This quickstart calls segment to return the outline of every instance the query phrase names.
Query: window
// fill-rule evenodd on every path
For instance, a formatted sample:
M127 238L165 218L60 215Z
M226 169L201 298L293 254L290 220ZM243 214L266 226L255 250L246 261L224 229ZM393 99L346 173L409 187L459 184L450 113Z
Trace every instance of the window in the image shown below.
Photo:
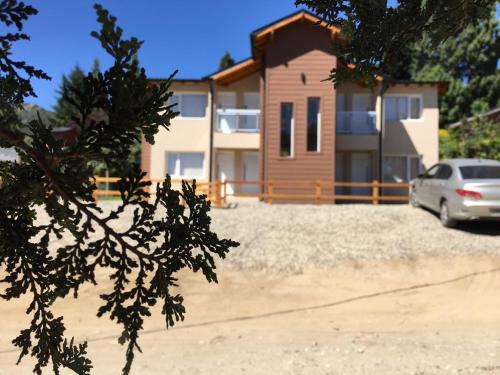
M385 119L388 121L397 121L411 119L420 119L422 107L421 102L421 97L417 96L387 96L385 99Z
M436 173L435 178L438 179L446 180L450 178L451 177L453 173L452 168L448 165L444 164L442 165L441 165Z
M293 154L293 138L294 126L293 121L293 103L281 103L281 113L280 136L280 157L291 157Z
M200 118L205 117L207 104L207 95L203 94L174 94L170 100L170 104L177 104L173 109L176 111L180 112L180 117L195 118Z
M500 179L500 166L465 166L459 168L463 179Z
M420 171L420 156L384 156L384 182L402 182L409 181L417 177Z
M319 152L320 148L320 98L308 98L307 108L308 112L307 116L307 151Z
M173 177L190 178L200 178L204 177L204 153L167 153L167 173Z
M441 165L434 165L434 166L427 170L424 174L424 178L428 179L432 179L436 177L435 176L440 166Z

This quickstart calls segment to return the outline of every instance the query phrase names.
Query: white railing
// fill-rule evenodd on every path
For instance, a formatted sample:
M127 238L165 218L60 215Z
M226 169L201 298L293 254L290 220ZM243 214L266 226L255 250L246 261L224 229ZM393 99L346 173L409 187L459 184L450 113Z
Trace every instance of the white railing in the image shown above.
M338 111L336 116L337 122L336 126L337 130L337 133L344 134L372 134L376 133L376 111L352 111L350 112Z
M226 133L244 132L248 133L257 132L259 131L259 124L260 110L256 109L218 109L217 111L216 128L217 132Z

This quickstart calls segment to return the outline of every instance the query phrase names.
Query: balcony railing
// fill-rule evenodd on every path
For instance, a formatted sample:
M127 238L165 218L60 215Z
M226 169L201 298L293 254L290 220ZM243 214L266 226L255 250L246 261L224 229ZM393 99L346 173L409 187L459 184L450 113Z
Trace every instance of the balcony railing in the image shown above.
M217 109L216 131L223 133L233 133L237 132L250 133L254 133L259 131L259 124L260 110L256 109Z
M348 112L338 111L336 116L337 122L336 126L338 134L372 134L376 133L376 112L372 111L354 111Z

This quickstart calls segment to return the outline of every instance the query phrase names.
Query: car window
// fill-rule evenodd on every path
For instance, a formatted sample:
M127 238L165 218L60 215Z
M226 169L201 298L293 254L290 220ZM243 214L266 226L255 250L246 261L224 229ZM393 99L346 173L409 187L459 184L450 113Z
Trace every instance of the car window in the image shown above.
M459 168L463 179L500 179L500 167L496 166L465 166Z
M437 171L434 178L439 179L445 180L449 179L452 175L453 173L452 169L449 165L443 164L442 164Z
M424 174L424 178L429 179L435 178L435 176L440 166L441 165L436 165L428 169Z

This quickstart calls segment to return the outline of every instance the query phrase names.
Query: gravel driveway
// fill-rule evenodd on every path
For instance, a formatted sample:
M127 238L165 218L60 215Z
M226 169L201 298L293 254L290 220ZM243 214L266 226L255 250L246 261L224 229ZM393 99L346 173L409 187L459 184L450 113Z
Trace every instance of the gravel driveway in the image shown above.
M413 208L407 205L383 205L379 206L367 205L271 205L255 202L238 203L235 208L213 210L213 227L219 233L240 242L241 246L231 253L223 265L239 270L265 270L283 272L301 272L306 265L321 267L330 267L340 260L350 259L354 260L398 258L412 259L422 255L462 255L482 253L495 253L500 255L500 223L465 223L457 229L444 229L435 215L422 209Z

